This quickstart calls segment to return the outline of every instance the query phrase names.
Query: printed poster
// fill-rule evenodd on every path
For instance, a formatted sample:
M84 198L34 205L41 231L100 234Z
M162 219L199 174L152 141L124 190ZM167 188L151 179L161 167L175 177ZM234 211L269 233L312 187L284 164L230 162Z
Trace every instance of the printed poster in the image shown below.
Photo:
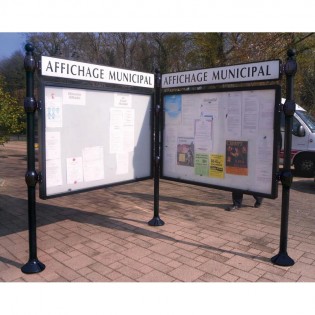
M218 154L211 154L210 157L210 167L209 176L215 178L224 178L224 155Z
M206 176L208 176L209 162L209 156L208 154L204 154L196 153L195 158L195 175Z
M239 141L227 140L226 143L226 173L235 175L248 176L248 141Z
M51 128L62 128L62 102L61 97L57 97L54 92L50 92L52 93L47 94L45 102L45 111L46 127Z
M182 99L181 95L168 95L164 96L164 106L166 125L172 124L170 125L177 125L181 123L182 103Z
M177 165L185 166L194 167L194 138L190 138L180 137L178 138L177 149Z

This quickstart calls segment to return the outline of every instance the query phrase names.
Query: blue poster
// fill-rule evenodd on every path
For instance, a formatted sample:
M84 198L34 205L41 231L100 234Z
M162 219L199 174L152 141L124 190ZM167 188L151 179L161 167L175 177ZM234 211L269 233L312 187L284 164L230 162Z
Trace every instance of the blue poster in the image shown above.
M176 118L181 114L182 106L182 99L181 95L168 95L164 96L164 109L166 114L172 118Z

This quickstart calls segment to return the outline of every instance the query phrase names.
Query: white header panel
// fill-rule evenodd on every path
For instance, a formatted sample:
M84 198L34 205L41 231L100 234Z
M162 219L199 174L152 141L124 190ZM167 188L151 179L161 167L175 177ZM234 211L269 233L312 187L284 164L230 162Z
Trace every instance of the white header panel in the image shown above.
M86 63L68 60L42 56L41 59L41 74L44 76L56 77L80 80L94 81L99 82L117 84L150 88L154 88L154 75L147 73L116 68L109 67Z
M162 88L166 88L181 87L201 85L220 84L229 83L246 82L268 80L277 80L280 76L280 60L274 60L272 61L268 61L236 65L198 70L164 74L162 76Z

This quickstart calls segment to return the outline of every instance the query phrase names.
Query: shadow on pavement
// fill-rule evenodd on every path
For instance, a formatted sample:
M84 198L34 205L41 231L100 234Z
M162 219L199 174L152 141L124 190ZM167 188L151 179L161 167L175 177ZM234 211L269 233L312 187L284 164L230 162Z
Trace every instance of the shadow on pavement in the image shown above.
M315 184L314 179L301 179L303 180L294 181L292 184L291 189L301 192L305 193L314 194L315 192Z
M37 203L36 211L37 213L37 228L47 225L67 220L84 224L90 224L114 230L122 231L144 236L151 238L174 242L192 246L210 251L222 253L228 253L247 258L263 261L271 261L268 258L239 252L231 250L225 250L197 242L193 242L181 240L163 234L159 232L152 231L152 227L149 227L145 221L139 221L122 217L114 217L103 214L95 213L77 209L65 207L61 207ZM27 200L0 194L0 237L28 230L27 216ZM144 228L125 222L127 221L132 222L143 223ZM6 258L0 258L0 262L3 259L10 263ZM258 238L257 243L262 242ZM17 265L19 263L11 262L12 263Z

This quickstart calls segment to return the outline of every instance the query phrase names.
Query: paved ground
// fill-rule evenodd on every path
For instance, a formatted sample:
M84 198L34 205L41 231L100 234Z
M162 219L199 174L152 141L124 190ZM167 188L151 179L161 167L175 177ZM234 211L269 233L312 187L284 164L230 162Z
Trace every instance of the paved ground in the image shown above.
M160 215L166 224L161 227L151 227L146 223L153 217L153 181L149 180L45 201L37 198L37 213L38 225L37 232L38 258L46 265L46 269L41 273L30 275L23 274L20 269L28 259L27 189L24 179L26 169L25 142L11 142L0 150L0 282L7 282L269 282L315 282L315 184L313 179L295 178L291 191L288 245L288 254L296 261L292 267L281 267L273 265L269 259L279 251L281 195L281 185L279 185L279 197L275 200L265 199L262 208L253 208L254 198L245 195L243 208L236 212L226 212L223 208L230 204L231 196L229 192L165 181L161 180Z

